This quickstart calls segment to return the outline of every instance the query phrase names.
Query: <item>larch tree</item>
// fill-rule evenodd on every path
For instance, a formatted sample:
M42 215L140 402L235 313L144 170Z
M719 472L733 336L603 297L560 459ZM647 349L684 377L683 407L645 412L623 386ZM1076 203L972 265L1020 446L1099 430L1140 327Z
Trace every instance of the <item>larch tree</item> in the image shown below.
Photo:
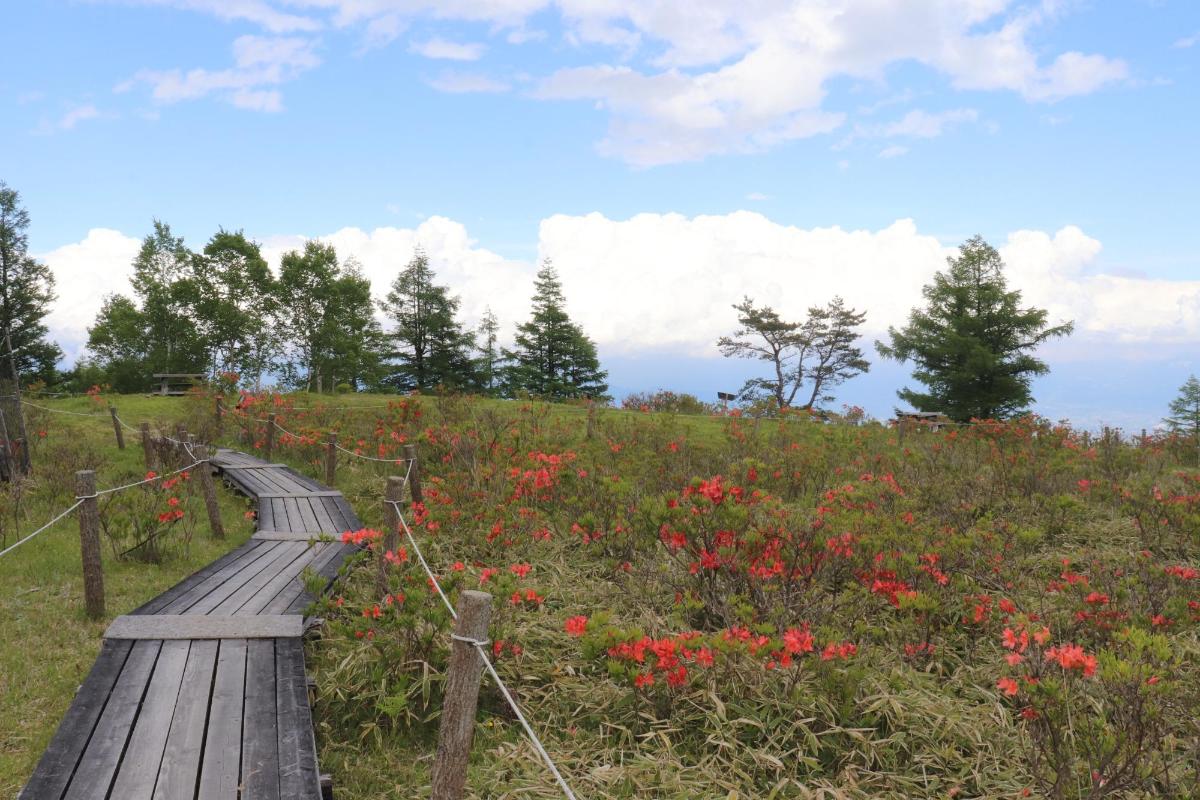
M502 354L498 345L500 325L497 317L489 306L483 314L476 332L475 346L476 354L476 371L478 387L483 395L491 395L496 392Z
M904 388L897 394L920 411L941 412L957 421L1009 417L1024 412L1032 402L1031 380L1048 372L1048 366L1033 355L1038 345L1073 332L1072 321L1050 326L1046 310L1021 306L1021 292L1008 289L999 253L977 235L963 244L956 256L948 257L948 269L935 275L933 283L924 286L925 307L914 309L903 329L889 328L890 343L876 342L877 351L885 358L914 362L913 378L926 386L925 392Z
M475 383L474 365L470 355L473 344L473 335L465 330L456 318L460 302L458 298L450 295L448 288L437 284L426 253L419 247L407 266L397 275L382 306L396 326L389 336L393 344L390 372L383 382L400 391L428 391L440 386L460 390L469 388Z
M511 394L522 392L550 399L583 398L599 399L605 397L608 389L606 381L607 373L601 369L595 345L565 311L565 298L557 272L551 261L546 259L537 273L530 320L518 326L513 350L504 350L506 390Z
M48 339L48 330L43 321L55 296L54 276L49 267L28 254L28 229L30 222L28 211L21 205L19 193L0 180L0 352L7 363L10 346L14 364L5 363L3 373L8 379L10 366L14 366L22 381L35 380L53 384L56 376L56 364L63 354L58 345Z

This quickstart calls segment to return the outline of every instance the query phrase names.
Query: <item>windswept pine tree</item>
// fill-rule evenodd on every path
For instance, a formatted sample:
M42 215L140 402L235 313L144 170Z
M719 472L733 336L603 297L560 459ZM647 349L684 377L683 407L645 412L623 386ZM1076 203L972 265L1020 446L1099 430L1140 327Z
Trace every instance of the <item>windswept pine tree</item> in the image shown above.
M52 383L55 379L57 362L62 356L62 350L47 338L48 329L43 321L55 296L53 274L49 267L27 254L29 214L21 204L18 192L0 180L0 351L7 362L9 344L3 338L8 337L14 356L15 368L23 381L36 380ZM6 363L4 373L7 379L10 365Z
M526 392L535 396L553 399L580 398L602 399L607 394L606 373L600 366L595 345L569 317L565 309L565 299L557 272L548 258L537 273L531 318L518 327L513 350L504 350L506 362L505 383L508 393Z
M395 323L395 329L389 334L394 347L391 354L390 372L384 380L386 384L399 391L428 391L440 386L459 390L470 389L475 383L474 364L471 357L474 335L464 330L456 318L460 303L459 299L449 294L448 288L435 283L435 275L424 250L418 247L410 262L396 277L382 307Z

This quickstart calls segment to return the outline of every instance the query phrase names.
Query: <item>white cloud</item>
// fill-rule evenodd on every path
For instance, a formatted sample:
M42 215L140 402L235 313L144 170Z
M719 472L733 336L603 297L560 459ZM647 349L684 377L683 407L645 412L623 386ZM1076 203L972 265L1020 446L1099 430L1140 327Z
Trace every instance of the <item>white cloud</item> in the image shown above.
M750 201L757 202L765 201L770 199L770 196L760 192L751 192L746 195L746 199Z
M824 107L827 88L837 78L883 84L899 64L914 63L932 70L960 90L1013 92L1032 102L1053 102L1129 80L1129 68L1121 59L1073 50L1045 53L1036 37L1074 5L1058 0L790 0L578 0L150 0L257 23L271 32L315 30L327 26L359 29L367 47L390 42L414 20L427 19L485 24L493 36L505 35L510 43L531 42L541 35L528 27L537 15L557 11L564 40L595 59L590 65L562 68L539 77L533 95L546 100L589 100L609 115L608 133L598 150L639 166L700 159L713 154L753 152L837 129L845 117ZM244 70L194 71L185 76L176 71L143 75L167 96L192 96L220 90L256 88L282 81L265 79L246 86ZM478 59L482 46L434 40L415 46L433 58ZM894 97L909 98L911 90L902 88Z
M184 72L178 69L164 71L144 70L114 88L116 92L127 92L139 83L149 84L154 101L167 104L197 99L214 94L237 107L252 110L274 112L282 110L282 94L276 89L270 88L292 80L321 63L312 40L295 37L268 37L245 35L233 41L234 67L215 71L199 68Z
M714 341L736 325L731 304L746 294L770 303L786 317L801 316L807 307L841 294L852 307L867 310L866 334L877 337L890 325L903 324L911 308L922 302L921 289L956 250L904 218L880 230L808 229L779 224L758 213L742 211L724 215L687 217L677 214L640 214L626 220L611 220L599 214L580 216L556 215L543 220L537 233L539 256L552 258L561 273L570 312L609 353L661 352L715 357ZM1020 230L996 242L1006 263L1010 287L1022 290L1025 303L1048 309L1052 321L1075 320L1077 332L1068 347L1093 358L1097 342L1152 346L1183 345L1200 339L1200 280L1168 280L1105 274L1096 269L1102 244L1071 225L1055 232ZM425 248L441 281L462 298L463 318L473 325L488 305L501 317L507 335L528 315L535 262L508 259L472 240L464 224L434 215L413 228L343 229L317 237L334 245L342 259L352 255L359 260L379 299L419 244ZM41 256L55 270L61 297L48 321L52 331L70 355L78 352L105 292L128 292L127 279L139 241L115 231L95 229L82 241ZM276 236L263 239L267 259L277 265L283 251L303 246L302 236Z
M508 91L510 87L507 83L483 74L452 71L444 71L436 77L427 80L428 85L439 91L455 94L470 93L498 93Z
M85 104L69 110L57 123L57 127L62 130L69 130L73 128L80 122L100 117L100 113L94 105L90 104Z
M909 151L908 147L900 145L892 145L884 148L878 153L878 157L882 159L890 159L899 157L908 153Z
M1182 38L1176 41L1173 46L1176 48L1184 49L1193 47L1198 43L1200 43L1200 32L1187 37Z
M87 339L87 329L94 321L103 297L111 293L129 293L128 279L132 271L131 264L141 245L140 240L110 229L96 228L90 230L82 241L63 246L37 257L51 268L55 276L57 297L46 320L51 336L63 347L68 363L73 363L81 354Z
M427 58L462 61L475 61L481 58L486 49L485 45L481 43L458 43L435 37L423 42L413 42L410 46L410 51Z

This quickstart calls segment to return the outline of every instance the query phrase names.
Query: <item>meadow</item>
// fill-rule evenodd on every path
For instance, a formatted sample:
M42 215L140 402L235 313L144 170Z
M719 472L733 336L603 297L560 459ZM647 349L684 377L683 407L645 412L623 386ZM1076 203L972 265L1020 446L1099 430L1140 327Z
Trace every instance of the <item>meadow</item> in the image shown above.
M449 594L476 587L494 595L491 651L497 667L580 798L1195 797L1200 749L1197 623L1200 619L1200 477L1194 449L1177 440L1097 439L1038 418L901 433L878 424L825 424L802 414L771 418L699 416L456 397L262 395L223 426L222 441L254 452L265 444L265 414L276 414L275 458L321 478L326 432L336 430L343 447L335 481L369 527L355 536L367 546L313 611L327 623L309 646L321 764L344 799L427 795L448 649L449 620L406 539L389 552L381 544L383 488L405 444L418 444L425 501L404 513L415 539ZM95 650L101 624L83 623L73 531L60 530L0 561L4 608L3 787L18 786L31 768ZM559 790L486 677L467 788L473 798L560 797ZM125 594L110 601L110 613L120 613L243 537L250 525L224 543L210 543L204 531L166 550L161 564L108 560L105 568ZM204 433L212 428L212 396L179 400L114 399L126 419L152 418ZM117 470L111 430L102 420L55 418L41 447L90 441ZM242 517L239 499L223 494L232 520ZM88 410L83 398L48 405Z

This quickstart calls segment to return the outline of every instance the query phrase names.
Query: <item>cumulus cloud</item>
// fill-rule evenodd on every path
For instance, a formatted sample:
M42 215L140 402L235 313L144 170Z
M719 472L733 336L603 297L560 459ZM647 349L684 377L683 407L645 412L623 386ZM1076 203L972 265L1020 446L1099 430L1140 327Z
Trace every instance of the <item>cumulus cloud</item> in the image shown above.
M821 304L837 294L867 313L866 332L871 337L904 323L911 308L921 303L921 288L955 251L956 243L944 243L905 218L878 230L848 230L837 227L807 229L780 224L759 213L741 211L725 215L688 217L677 214L643 214L617 221L596 213L583 216L556 215L543 220L537 232L539 257L552 258L561 273L570 312L609 354L663 353L716 358L715 340L737 324L731 304L746 294L773 305L786 317L800 317L810 305ZM1107 275L1096 267L1102 244L1073 225L1054 232L1021 230L996 243L1007 265L1010 286L1022 290L1025 302L1048 309L1052 321L1075 320L1079 357L1098 342L1155 347L1190 343L1200 338L1200 282ZM368 231L351 227L315 237L333 244L342 258L355 257L380 299L419 244L425 249L441 281L462 299L463 319L474 325L489 305L502 320L506 334L527 317L537 263L504 257L472 239L462 222L432 216L415 228L383 227ZM42 255L57 275L61 297L48 323L69 354L78 353L105 292L126 291L129 266L140 242L116 231L95 229L82 241ZM285 250L302 247L305 236L263 237L265 256L275 266Z
M176 69L163 71L143 70L116 87L116 92L127 92L139 84L150 85L152 98L157 102L168 104L215 95L239 108L267 112L282 111L282 95L278 89L271 88L292 80L320 63L313 40L297 37L269 37L245 35L234 40L232 48L235 66L221 70L193 69L186 72Z
M55 273L57 297L46 320L51 336L63 347L68 363L73 363L81 354L87 339L87 328L93 323L103 297L112 293L128 292L128 279L132 271L131 264L140 247L140 240L111 229L94 228L80 242L68 244L38 256Z

